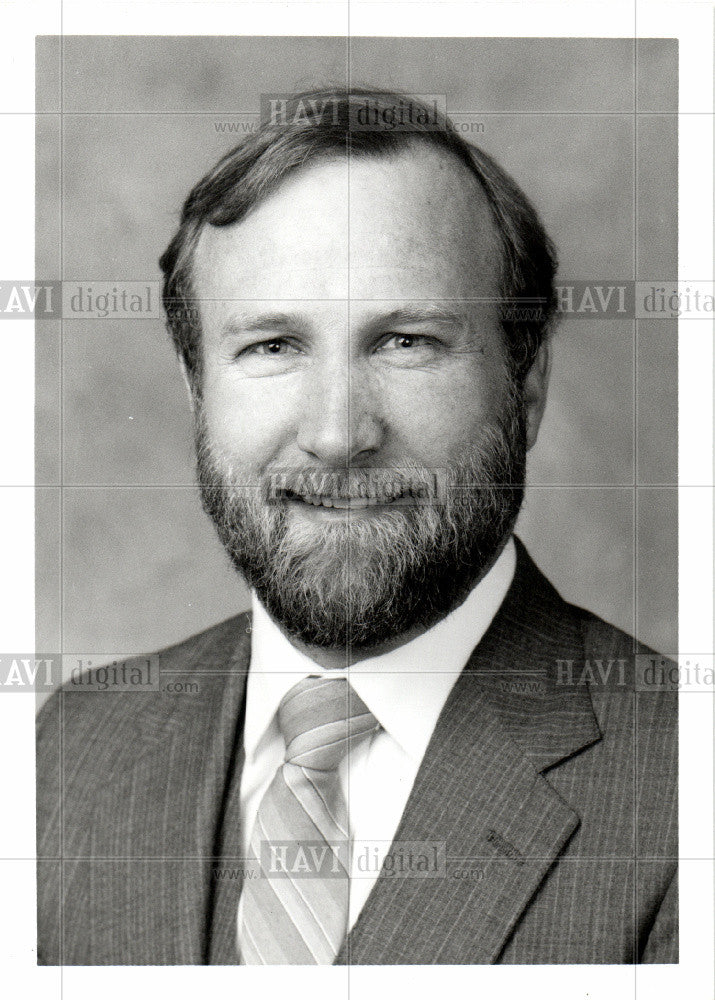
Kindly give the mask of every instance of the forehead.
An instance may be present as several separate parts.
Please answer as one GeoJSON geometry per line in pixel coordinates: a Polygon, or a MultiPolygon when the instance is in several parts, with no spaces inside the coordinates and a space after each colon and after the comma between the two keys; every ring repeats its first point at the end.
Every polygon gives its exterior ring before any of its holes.
{"type": "Polygon", "coordinates": [[[501,251],[487,200],[475,177],[456,158],[419,144],[394,156],[337,158],[315,162],[286,180],[240,222],[224,227],[204,226],[194,258],[194,291],[205,301],[302,299],[307,300],[470,300],[497,295],[501,251]]]}

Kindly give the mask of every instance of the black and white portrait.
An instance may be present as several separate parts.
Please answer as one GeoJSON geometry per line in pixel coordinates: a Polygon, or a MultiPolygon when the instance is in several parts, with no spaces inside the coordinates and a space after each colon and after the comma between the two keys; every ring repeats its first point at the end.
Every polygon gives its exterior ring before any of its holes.
{"type": "Polygon", "coordinates": [[[63,660],[63,682],[37,699],[37,959],[48,966],[456,966],[675,965],[679,962],[678,819],[678,347],[677,40],[670,38],[165,37],[38,37],[37,224],[37,272],[59,278],[61,311],[37,323],[37,646],[63,660]],[[62,65],[62,127],[51,112],[62,65]]]}

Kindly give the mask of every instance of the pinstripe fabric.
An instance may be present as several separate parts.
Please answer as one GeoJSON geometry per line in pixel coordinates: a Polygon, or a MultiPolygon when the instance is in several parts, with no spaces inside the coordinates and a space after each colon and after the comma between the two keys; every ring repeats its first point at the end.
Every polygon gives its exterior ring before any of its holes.
{"type": "MultiPolygon", "coordinates": [[[[199,693],[88,693],[67,689],[47,703],[39,717],[37,753],[38,958],[39,964],[98,965],[129,964],[202,964],[208,960],[208,931],[218,883],[215,876],[226,781],[240,770],[240,737],[250,642],[246,617],[224,623],[160,655],[161,670],[172,670],[171,680],[197,684],[199,693]]],[[[243,859],[229,854],[227,864],[237,864],[243,859]]]]}
{"type": "MultiPolygon", "coordinates": [[[[395,839],[444,841],[447,859],[446,878],[380,878],[335,961],[352,964],[677,962],[677,693],[635,689],[633,656],[649,652],[617,629],[562,601],[519,545],[516,578],[497,616],[460,677],[438,721],[395,839]],[[563,684],[559,667],[570,660],[577,676],[584,665],[623,661],[624,683],[601,682],[597,673],[582,683],[563,684]]],[[[237,964],[236,917],[244,863],[240,822],[241,739],[245,676],[251,652],[243,615],[160,654],[160,666],[200,685],[199,694],[65,692],[51,699],[40,714],[38,735],[38,961],[43,964],[237,964]]]]}
{"type": "Polygon", "coordinates": [[[259,877],[245,881],[242,917],[239,923],[239,948],[244,964],[332,964],[342,944],[347,926],[349,875],[349,843],[347,805],[342,794],[337,769],[347,752],[377,728],[377,721],[345,679],[306,678],[292,688],[279,705],[278,722],[286,744],[285,759],[261,801],[251,839],[251,854],[260,860],[259,877]],[[278,845],[292,854],[284,863],[275,864],[278,845]]]}

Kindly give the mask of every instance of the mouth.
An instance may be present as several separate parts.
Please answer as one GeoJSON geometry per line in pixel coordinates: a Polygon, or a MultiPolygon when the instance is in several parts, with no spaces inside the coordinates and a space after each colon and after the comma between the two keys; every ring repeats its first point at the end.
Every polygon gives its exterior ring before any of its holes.
{"type": "Polygon", "coordinates": [[[275,499],[298,504],[303,504],[321,508],[352,511],[360,511],[374,507],[392,504],[399,500],[400,496],[390,497],[370,497],[318,494],[307,494],[295,492],[289,489],[278,490],[275,499]]]}

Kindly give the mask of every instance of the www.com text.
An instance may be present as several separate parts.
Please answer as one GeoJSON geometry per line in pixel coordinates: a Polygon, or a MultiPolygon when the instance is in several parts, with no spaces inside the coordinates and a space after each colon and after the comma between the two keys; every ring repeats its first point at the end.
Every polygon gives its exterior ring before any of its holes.
{"type": "MultiPolygon", "coordinates": [[[[216,133],[221,133],[243,135],[251,135],[257,133],[261,126],[258,116],[250,120],[214,121],[214,128],[216,133]]],[[[484,123],[479,121],[451,121],[450,126],[453,131],[462,134],[477,134],[482,135],[486,132],[484,123]]]]}

